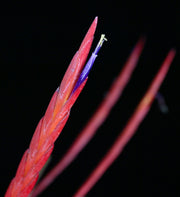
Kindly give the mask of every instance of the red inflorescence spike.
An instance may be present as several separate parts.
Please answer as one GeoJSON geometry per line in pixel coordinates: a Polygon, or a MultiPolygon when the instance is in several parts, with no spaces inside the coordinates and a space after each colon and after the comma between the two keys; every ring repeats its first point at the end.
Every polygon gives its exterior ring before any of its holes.
{"type": "Polygon", "coordinates": [[[71,108],[78,97],[83,88],[86,83],[87,79],[71,94],[72,90],[77,79],[83,67],[91,46],[93,38],[97,24],[97,19],[96,17],[82,43],[78,52],[76,53],[67,70],[60,86],[55,92],[51,100],[47,110],[44,117],[40,121],[36,129],[31,142],[28,150],[24,154],[17,171],[16,175],[11,182],[9,187],[4,197],[25,197],[29,195],[33,188],[38,178],[40,171],[46,162],[50,155],[53,149],[55,141],[61,132],[69,116],[71,108]]]}

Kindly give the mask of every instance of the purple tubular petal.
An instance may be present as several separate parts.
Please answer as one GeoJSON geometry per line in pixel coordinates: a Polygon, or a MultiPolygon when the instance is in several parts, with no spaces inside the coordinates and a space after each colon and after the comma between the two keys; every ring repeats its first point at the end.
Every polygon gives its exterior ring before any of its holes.
{"type": "Polygon", "coordinates": [[[103,42],[108,39],[105,38],[105,35],[101,35],[101,36],[100,40],[91,56],[85,66],[79,77],[79,79],[78,79],[72,92],[73,93],[82,83],[87,77],[93,65],[99,51],[102,46],[103,42]]]}
{"type": "Polygon", "coordinates": [[[93,52],[85,67],[80,75],[80,76],[76,84],[72,93],[75,91],[86,78],[88,75],[90,71],[97,56],[97,54],[96,56],[93,52]]]}

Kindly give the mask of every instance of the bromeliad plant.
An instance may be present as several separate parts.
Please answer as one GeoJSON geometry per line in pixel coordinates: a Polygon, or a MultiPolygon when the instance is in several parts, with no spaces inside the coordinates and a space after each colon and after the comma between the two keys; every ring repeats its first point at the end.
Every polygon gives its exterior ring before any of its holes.
{"type": "MultiPolygon", "coordinates": [[[[123,69],[113,84],[105,98],[93,116],[85,127],[62,159],[44,178],[34,189],[34,187],[37,181],[41,170],[50,156],[54,147],[54,142],[58,137],[66,123],[70,114],[70,110],[87,82],[89,72],[105,39],[106,41],[105,35],[102,35],[98,44],[85,66],[86,59],[90,50],[97,24],[97,16],[88,31],[79,49],[74,56],[65,74],[60,86],[54,93],[44,116],[38,124],[29,146],[22,158],[16,173],[7,190],[5,197],[23,197],[30,196],[34,197],[41,193],[73,160],[91,139],[100,125],[105,121],[111,109],[115,104],[119,98],[124,88],[128,82],[136,65],[144,45],[144,39],[140,39],[123,69]]],[[[170,65],[176,52],[172,49],[168,54],[158,73],[155,77],[151,85],[124,129],[120,134],[112,147],[80,189],[75,194],[76,197],[85,196],[88,192],[118,156],[122,151],[124,147],[134,134],[139,125],[147,114],[160,86],[168,71],[170,65]]]]}

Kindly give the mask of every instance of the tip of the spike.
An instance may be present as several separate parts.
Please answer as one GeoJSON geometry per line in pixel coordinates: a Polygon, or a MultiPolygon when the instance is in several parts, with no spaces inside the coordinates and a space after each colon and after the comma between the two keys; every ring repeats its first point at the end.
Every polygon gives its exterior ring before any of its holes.
{"type": "Polygon", "coordinates": [[[81,51],[81,49],[86,50],[88,53],[91,46],[93,39],[96,28],[97,27],[98,17],[95,17],[95,18],[90,27],[84,39],[83,38],[83,42],[81,44],[79,51],[81,51]],[[87,44],[86,48],[84,45],[86,45],[87,44]]]}
{"type": "Polygon", "coordinates": [[[93,24],[94,28],[94,32],[97,26],[98,20],[98,16],[96,16],[92,24],[93,24]]]}
{"type": "Polygon", "coordinates": [[[98,20],[98,16],[96,16],[94,20],[94,21],[97,25],[98,20]]]}
{"type": "Polygon", "coordinates": [[[177,49],[174,48],[170,49],[170,50],[167,55],[167,59],[170,59],[171,62],[174,58],[176,54],[176,50],[177,49]]]}

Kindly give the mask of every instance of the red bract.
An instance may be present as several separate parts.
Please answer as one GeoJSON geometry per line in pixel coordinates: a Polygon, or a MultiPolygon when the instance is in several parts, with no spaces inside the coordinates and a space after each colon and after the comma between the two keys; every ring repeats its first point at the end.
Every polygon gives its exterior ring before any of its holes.
{"type": "Polygon", "coordinates": [[[33,188],[38,178],[40,171],[46,162],[52,152],[54,145],[55,141],[61,132],[69,116],[71,107],[74,103],[82,90],[87,80],[83,81],[75,91],[71,94],[74,87],[76,83],[84,65],[90,49],[97,24],[97,16],[87,33],[79,49],[76,53],[71,62],[66,72],[59,88],[55,92],[51,100],[44,117],[40,121],[36,129],[32,139],[28,150],[26,150],[22,158],[15,176],[11,182],[7,191],[4,197],[25,197],[29,195],[33,188]]]}

